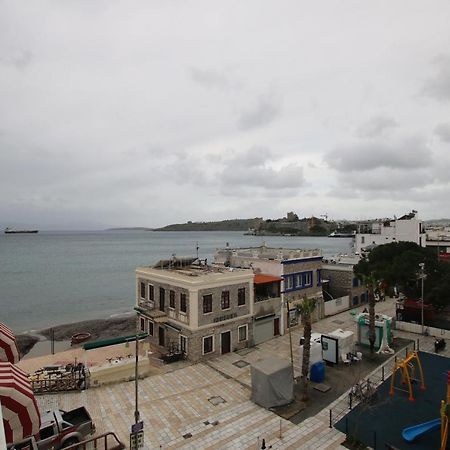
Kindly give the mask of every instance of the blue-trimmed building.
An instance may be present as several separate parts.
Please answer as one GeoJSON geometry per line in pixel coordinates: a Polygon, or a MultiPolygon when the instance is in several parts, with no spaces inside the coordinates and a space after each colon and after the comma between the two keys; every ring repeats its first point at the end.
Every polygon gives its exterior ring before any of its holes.
{"type": "MultiPolygon", "coordinates": [[[[309,250],[301,249],[273,248],[269,247],[264,244],[258,247],[240,248],[232,248],[228,247],[216,251],[215,258],[216,263],[231,267],[252,268],[255,274],[265,274],[281,278],[281,286],[278,297],[269,297],[258,303],[258,296],[255,297],[254,320],[254,334],[256,343],[261,339],[269,337],[271,327],[276,331],[279,323],[279,333],[283,334],[289,325],[298,325],[298,319],[295,313],[297,304],[301,303],[305,297],[317,299],[318,304],[312,320],[317,320],[324,317],[324,308],[322,290],[322,251],[318,249],[309,250]]],[[[272,337],[276,335],[275,331],[272,337]]]]}

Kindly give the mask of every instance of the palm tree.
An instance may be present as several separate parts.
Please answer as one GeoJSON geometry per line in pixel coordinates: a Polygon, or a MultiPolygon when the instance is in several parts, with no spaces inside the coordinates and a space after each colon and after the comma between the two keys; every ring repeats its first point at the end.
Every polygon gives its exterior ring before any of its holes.
{"type": "Polygon", "coordinates": [[[304,327],[304,340],[303,347],[302,370],[302,400],[304,401],[308,400],[308,378],[310,357],[311,339],[312,322],[311,318],[312,314],[315,309],[317,302],[316,298],[310,298],[304,297],[302,303],[296,306],[296,313],[301,316],[302,323],[304,327]]]}
{"type": "Polygon", "coordinates": [[[368,292],[369,330],[369,337],[370,351],[372,355],[374,352],[376,338],[375,323],[375,292],[379,287],[379,283],[375,276],[374,272],[370,272],[368,275],[359,274],[360,278],[367,288],[368,292]]]}

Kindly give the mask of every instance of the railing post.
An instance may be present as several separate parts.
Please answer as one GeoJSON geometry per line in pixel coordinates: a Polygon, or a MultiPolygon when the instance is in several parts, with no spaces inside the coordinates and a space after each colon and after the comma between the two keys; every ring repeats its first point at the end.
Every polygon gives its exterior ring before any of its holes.
{"type": "Polygon", "coordinates": [[[330,409],[329,412],[329,428],[332,428],[332,409],[330,409]]]}
{"type": "Polygon", "coordinates": [[[349,409],[352,410],[352,401],[353,395],[352,397],[352,392],[350,392],[349,395],[349,409]]]}
{"type": "Polygon", "coordinates": [[[382,369],[382,379],[383,383],[385,379],[385,370],[384,372],[385,367],[383,364],[382,369]]]}

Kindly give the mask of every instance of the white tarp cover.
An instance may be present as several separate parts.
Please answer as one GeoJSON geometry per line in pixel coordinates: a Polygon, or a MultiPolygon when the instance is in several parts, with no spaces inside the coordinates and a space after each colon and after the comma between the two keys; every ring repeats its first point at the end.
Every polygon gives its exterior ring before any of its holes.
{"type": "Polygon", "coordinates": [[[252,387],[251,400],[261,406],[268,409],[272,407],[286,405],[294,400],[294,389],[292,367],[290,363],[273,357],[270,357],[260,361],[253,363],[251,367],[251,373],[252,387]]]}

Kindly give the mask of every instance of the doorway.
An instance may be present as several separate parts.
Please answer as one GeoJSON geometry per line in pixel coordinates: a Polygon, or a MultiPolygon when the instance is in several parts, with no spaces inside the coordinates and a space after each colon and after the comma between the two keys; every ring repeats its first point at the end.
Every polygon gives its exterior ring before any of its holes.
{"type": "Polygon", "coordinates": [[[165,292],[164,288],[160,288],[159,303],[159,307],[160,311],[165,311],[165,292]]]}
{"type": "Polygon", "coordinates": [[[163,347],[165,346],[165,329],[161,326],[159,326],[158,329],[158,344],[163,347]]]}
{"type": "Polygon", "coordinates": [[[221,333],[221,354],[225,354],[230,352],[231,350],[231,331],[229,331],[221,333]]]}
{"type": "Polygon", "coordinates": [[[278,318],[274,318],[274,336],[276,336],[280,335],[280,319],[278,318]]]}

